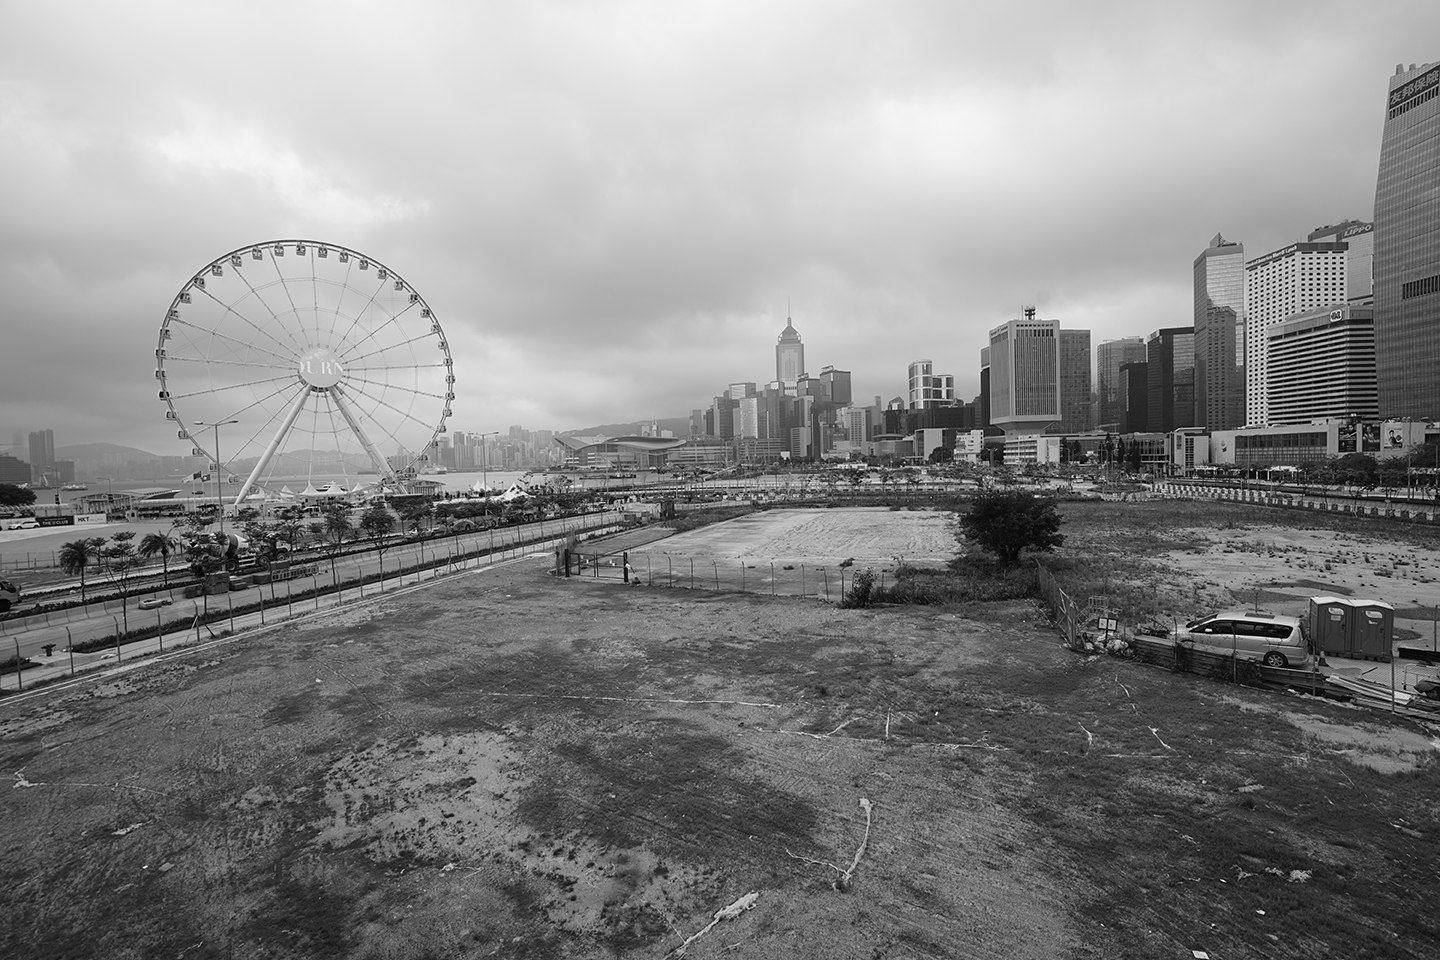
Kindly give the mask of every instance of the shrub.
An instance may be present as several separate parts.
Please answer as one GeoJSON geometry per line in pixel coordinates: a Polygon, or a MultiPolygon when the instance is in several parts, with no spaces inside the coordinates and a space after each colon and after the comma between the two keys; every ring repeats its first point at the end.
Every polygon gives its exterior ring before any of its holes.
{"type": "Polygon", "coordinates": [[[873,570],[867,569],[854,574],[851,586],[842,599],[840,606],[847,608],[864,608],[872,606],[874,602],[875,586],[876,577],[873,570]]]}

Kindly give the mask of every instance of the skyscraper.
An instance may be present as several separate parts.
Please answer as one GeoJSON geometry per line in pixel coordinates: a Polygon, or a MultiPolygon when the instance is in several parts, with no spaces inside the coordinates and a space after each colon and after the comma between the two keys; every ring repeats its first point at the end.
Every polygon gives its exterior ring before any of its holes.
{"type": "Polygon", "coordinates": [[[1271,326],[1268,337],[1268,406],[1271,425],[1304,424],[1323,418],[1375,420],[1379,414],[1375,366],[1373,308],[1345,305],[1337,307],[1322,307],[1271,326]]]}
{"type": "Polygon", "coordinates": [[[1399,64],[1390,81],[1376,189],[1374,257],[1374,315],[1380,412],[1382,416],[1427,418],[1440,415],[1440,282],[1440,64],[1411,65],[1406,71],[1399,64]]]}
{"type": "Polygon", "coordinates": [[[38,481],[50,478],[54,471],[55,460],[53,431],[49,429],[29,433],[28,439],[30,462],[33,480],[38,481]]]}
{"type": "Polygon", "coordinates": [[[927,359],[910,362],[908,369],[908,409],[915,410],[952,404],[955,398],[954,391],[954,379],[953,375],[934,374],[932,361],[927,359]]]}
{"type": "Polygon", "coordinates": [[[1194,332],[1192,327],[1158,329],[1147,337],[1147,358],[1146,362],[1147,396],[1145,407],[1149,432],[1168,432],[1179,427],[1194,425],[1194,332]]]}
{"type": "Polygon", "coordinates": [[[1195,387],[1195,408],[1192,423],[1212,430],[1237,428],[1245,425],[1246,411],[1246,278],[1243,244],[1232,242],[1217,234],[1193,262],[1195,387]]]}
{"type": "Polygon", "coordinates": [[[1346,300],[1353,305],[1366,306],[1373,302],[1373,278],[1374,224],[1355,220],[1345,220],[1338,224],[1319,227],[1307,236],[1307,242],[1344,242],[1349,246],[1346,255],[1346,300]]]}
{"type": "Polygon", "coordinates": [[[793,326],[788,315],[786,326],[777,340],[776,353],[776,380],[793,389],[801,374],[805,373],[804,347],[800,336],[793,326]]]}
{"type": "Polygon", "coordinates": [[[989,336],[991,422],[1009,434],[1037,434],[1061,420],[1060,397],[1060,377],[1059,320],[1035,320],[1033,308],[1026,308],[1025,319],[1009,321],[991,330],[989,336]]]}
{"type": "Polygon", "coordinates": [[[1091,374],[1091,331],[1079,329],[1061,329],[1059,333],[1060,355],[1060,384],[1061,420],[1057,432],[1068,433],[1078,433],[1087,431],[1092,427],[1091,410],[1092,379],[1091,374]]]}
{"type": "Polygon", "coordinates": [[[1121,402],[1124,387],[1120,374],[1120,368],[1127,363],[1144,362],[1146,355],[1144,338],[1138,337],[1129,337],[1103,341],[1096,349],[1096,376],[1099,401],[1096,426],[1103,429],[1115,429],[1125,408],[1121,402]]]}
{"type": "Polygon", "coordinates": [[[1245,297],[1246,337],[1246,424],[1256,426],[1268,426],[1268,333],[1270,327],[1300,313],[1321,307],[1344,304],[1346,296],[1346,260],[1348,245],[1342,242],[1306,243],[1291,244],[1246,263],[1245,297]]]}

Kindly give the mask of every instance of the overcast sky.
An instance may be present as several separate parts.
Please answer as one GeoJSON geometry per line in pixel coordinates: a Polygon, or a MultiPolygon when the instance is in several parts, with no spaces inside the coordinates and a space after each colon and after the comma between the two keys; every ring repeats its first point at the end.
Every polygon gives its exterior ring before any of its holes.
{"type": "Polygon", "coordinates": [[[105,440],[183,455],[155,393],[153,349],[162,315],[182,284],[209,261],[244,244],[288,236],[324,240],[364,251],[406,275],[443,322],[456,363],[455,429],[557,428],[689,413],[734,381],[774,378],[773,346],[790,307],[812,374],[827,364],[852,371],[857,398],[903,394],[908,361],[929,357],[968,400],[978,389],[978,355],[988,330],[1028,304],[1099,341],[1192,322],[1191,261],[1218,230],[1257,256],[1344,217],[1371,217],[1386,83],[1396,64],[1440,59],[1440,3],[1379,3],[753,3],[41,3],[0,0],[0,268],[5,301],[0,359],[0,440],[49,426],[58,445],[105,440]]]}

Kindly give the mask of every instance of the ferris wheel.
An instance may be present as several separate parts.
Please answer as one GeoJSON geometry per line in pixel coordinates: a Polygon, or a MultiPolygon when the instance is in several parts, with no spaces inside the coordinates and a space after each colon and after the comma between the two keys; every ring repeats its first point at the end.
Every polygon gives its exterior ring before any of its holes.
{"type": "Polygon", "coordinates": [[[218,483],[233,476],[236,505],[254,494],[279,495],[292,484],[340,483],[349,487],[365,473],[395,485],[426,464],[449,415],[454,386],[453,362],[441,325],[422,296],[397,273],[373,258],[343,246],[307,240],[278,240],[240,248],[204,265],[176,294],[161,325],[155,355],[158,392],[180,439],[192,441],[192,455],[210,459],[218,483]]]}

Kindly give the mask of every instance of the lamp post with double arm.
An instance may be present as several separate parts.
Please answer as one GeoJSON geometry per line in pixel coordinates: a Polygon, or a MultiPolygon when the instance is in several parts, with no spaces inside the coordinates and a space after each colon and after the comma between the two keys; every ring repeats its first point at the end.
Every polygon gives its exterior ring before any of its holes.
{"type": "Polygon", "coordinates": [[[195,426],[209,429],[214,431],[214,444],[215,454],[214,469],[217,485],[217,505],[219,512],[219,532],[223,541],[224,527],[223,484],[224,480],[220,455],[219,440],[219,427],[239,423],[236,419],[214,422],[196,422],[195,426]]]}

